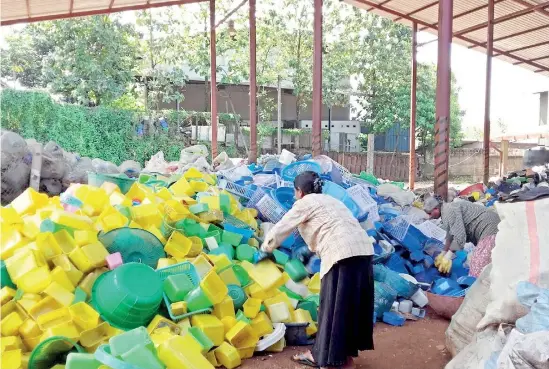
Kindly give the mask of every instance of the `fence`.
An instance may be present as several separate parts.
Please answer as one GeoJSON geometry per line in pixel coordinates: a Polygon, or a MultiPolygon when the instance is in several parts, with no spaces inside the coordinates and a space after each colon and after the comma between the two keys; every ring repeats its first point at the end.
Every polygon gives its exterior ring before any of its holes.
{"type": "MultiPolygon", "coordinates": [[[[409,154],[404,153],[374,152],[374,175],[379,178],[397,181],[407,181],[409,173],[409,154]]],[[[324,154],[345,167],[352,173],[359,173],[368,169],[367,157],[367,153],[343,153],[330,151],[324,154]]],[[[416,156],[416,158],[416,164],[418,161],[416,156]]]]}

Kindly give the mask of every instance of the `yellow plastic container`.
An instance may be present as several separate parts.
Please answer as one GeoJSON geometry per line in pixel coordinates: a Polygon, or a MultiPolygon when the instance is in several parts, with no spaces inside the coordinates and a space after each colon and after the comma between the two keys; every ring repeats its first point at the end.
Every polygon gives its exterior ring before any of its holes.
{"type": "Polygon", "coordinates": [[[37,322],[32,319],[26,319],[20,327],[19,330],[20,335],[24,338],[29,338],[36,337],[42,335],[43,332],[40,328],[37,322]]]}
{"type": "Polygon", "coordinates": [[[93,347],[107,340],[114,335],[115,329],[111,327],[108,323],[104,322],[99,324],[95,327],[87,330],[82,331],[80,337],[80,342],[83,347],[88,348],[93,347]]]}
{"type": "Polygon", "coordinates": [[[29,220],[28,220],[21,224],[20,224],[18,228],[22,235],[26,238],[30,240],[35,240],[38,235],[40,234],[40,230],[38,226],[33,222],[29,220]]]}
{"type": "Polygon", "coordinates": [[[12,336],[17,334],[19,329],[24,321],[21,315],[16,311],[14,311],[1,319],[0,324],[0,331],[3,336],[12,336]]]}
{"type": "Polygon", "coordinates": [[[88,297],[91,297],[91,292],[93,285],[98,277],[102,274],[108,271],[106,268],[101,268],[95,270],[84,277],[78,286],[86,293],[88,297]]]}
{"type": "MultiPolygon", "coordinates": [[[[76,230],[74,233],[74,239],[77,246],[81,246],[93,243],[98,241],[97,234],[96,232],[92,231],[80,230],[76,230]]],[[[56,234],[59,233],[58,231],[56,234]]]]}
{"type": "Polygon", "coordinates": [[[170,255],[177,258],[182,258],[186,257],[191,249],[192,245],[192,241],[181,233],[175,230],[171,235],[164,248],[165,251],[170,255]]]}
{"type": "Polygon", "coordinates": [[[74,294],[67,290],[60,284],[56,282],[52,282],[44,291],[45,294],[53,298],[61,304],[65,306],[70,306],[74,300],[74,294]]]}
{"type": "Polygon", "coordinates": [[[103,245],[101,242],[96,242],[91,244],[83,246],[81,248],[83,252],[94,268],[98,268],[101,267],[106,266],[106,257],[110,254],[103,245]]]}
{"type": "Polygon", "coordinates": [[[187,303],[184,301],[180,301],[178,302],[172,303],[171,306],[172,314],[174,314],[176,316],[186,314],[188,310],[187,307],[187,303]]]}
{"type": "Polygon", "coordinates": [[[309,325],[306,329],[307,336],[311,336],[315,334],[318,330],[316,324],[313,320],[311,316],[309,311],[302,309],[298,309],[294,311],[293,317],[295,322],[298,323],[309,323],[309,325]]]}
{"type": "Polygon", "coordinates": [[[17,292],[13,289],[9,287],[5,286],[0,291],[0,305],[3,305],[8,302],[15,297],[16,293],[17,292]]]}
{"type": "Polygon", "coordinates": [[[214,265],[214,269],[218,272],[232,265],[232,261],[224,254],[217,255],[213,254],[208,254],[208,256],[214,265]]]}
{"type": "Polygon", "coordinates": [[[206,359],[215,367],[220,367],[221,365],[217,360],[216,355],[215,357],[215,352],[212,350],[205,354],[206,359]]]}
{"type": "Polygon", "coordinates": [[[70,260],[82,273],[86,273],[90,272],[93,268],[92,262],[88,258],[84,252],[82,248],[75,248],[69,255],[70,260]]]}
{"type": "Polygon", "coordinates": [[[43,265],[45,266],[38,267],[30,271],[19,277],[17,283],[19,288],[26,293],[39,293],[43,292],[52,281],[51,274],[49,269],[47,265],[43,265]]]}
{"type": "Polygon", "coordinates": [[[68,309],[66,307],[48,312],[39,316],[36,321],[40,329],[43,331],[60,324],[72,322],[72,318],[68,309]]]}
{"type": "Polygon", "coordinates": [[[255,350],[255,346],[251,346],[249,347],[237,348],[238,353],[242,360],[252,358],[255,350]]]}
{"type": "Polygon", "coordinates": [[[5,336],[7,337],[2,337],[2,338],[0,342],[1,348],[1,352],[9,351],[14,350],[24,350],[24,346],[22,341],[20,337],[18,336],[5,336]]]}
{"type": "Polygon", "coordinates": [[[175,339],[179,339],[175,336],[158,347],[158,355],[161,361],[169,368],[194,369],[213,369],[214,367],[202,354],[200,351],[194,350],[182,350],[179,348],[174,348],[170,343],[175,339]]]}
{"type": "Polygon", "coordinates": [[[288,322],[291,320],[291,314],[286,303],[282,302],[270,305],[267,305],[267,310],[270,318],[273,323],[277,323],[288,322]]]}
{"type": "Polygon", "coordinates": [[[29,315],[35,320],[36,320],[42,315],[55,310],[60,309],[63,307],[62,305],[52,298],[47,296],[41,300],[32,307],[29,311],[29,315]]]}
{"type": "Polygon", "coordinates": [[[93,230],[93,222],[89,217],[75,214],[60,210],[56,210],[51,213],[51,220],[56,223],[75,229],[86,230],[93,230]]]}
{"type": "Polygon", "coordinates": [[[6,267],[9,274],[12,280],[15,284],[19,284],[18,281],[20,277],[34,269],[44,265],[46,265],[46,261],[42,253],[38,250],[28,248],[16,253],[5,261],[6,267]]]}
{"type": "Polygon", "coordinates": [[[248,271],[249,275],[263,290],[267,290],[279,284],[282,278],[282,274],[278,268],[277,268],[276,264],[269,260],[266,260],[262,262],[255,265],[252,269],[248,271]]]}
{"type": "Polygon", "coordinates": [[[149,334],[158,329],[168,327],[172,333],[177,334],[181,333],[180,332],[180,327],[177,326],[177,324],[170,320],[160,315],[156,315],[147,327],[147,330],[149,334]]]}
{"type": "Polygon", "coordinates": [[[163,245],[165,245],[167,241],[165,237],[163,235],[159,228],[153,225],[151,225],[147,227],[144,227],[144,229],[156,236],[158,239],[162,244],[163,245]]]}
{"type": "Polygon", "coordinates": [[[5,225],[23,224],[23,220],[22,218],[16,211],[13,207],[0,207],[0,224],[5,225]]]}
{"type": "Polygon", "coordinates": [[[203,179],[204,175],[201,171],[196,168],[192,167],[185,171],[184,175],[182,176],[188,180],[193,179],[203,179]]]}
{"type": "Polygon", "coordinates": [[[276,289],[270,289],[266,291],[261,288],[257,283],[253,283],[247,287],[246,290],[247,294],[252,297],[255,298],[259,299],[263,301],[269,298],[274,297],[277,291],[276,289]]]}
{"type": "Polygon", "coordinates": [[[259,312],[259,314],[252,320],[251,325],[253,330],[257,337],[262,337],[268,335],[274,331],[273,325],[268,315],[264,312],[259,312]]]}
{"type": "Polygon", "coordinates": [[[28,241],[24,239],[22,235],[16,228],[12,227],[8,227],[7,230],[2,230],[2,236],[0,240],[0,259],[5,260],[13,256],[15,251],[23,247],[28,241]]]}
{"type": "Polygon", "coordinates": [[[114,229],[121,228],[127,225],[129,221],[126,217],[118,212],[114,213],[101,218],[100,222],[103,232],[108,232],[114,229]]]}
{"type": "Polygon", "coordinates": [[[33,306],[41,300],[41,296],[38,294],[29,293],[25,293],[17,302],[18,306],[19,305],[28,313],[33,306]]]}
{"type": "Polygon", "coordinates": [[[67,254],[69,253],[77,247],[78,247],[74,238],[64,229],[53,234],[53,236],[62,250],[63,254],[67,254]]]}
{"type": "Polygon", "coordinates": [[[148,226],[153,225],[158,228],[162,225],[163,217],[155,203],[149,204],[143,204],[136,206],[132,206],[131,211],[132,219],[144,227],[148,226]]]}
{"type": "Polygon", "coordinates": [[[237,323],[238,322],[235,317],[229,316],[227,316],[221,319],[222,324],[223,322],[225,334],[231,330],[237,323]]]}
{"type": "Polygon", "coordinates": [[[22,367],[22,350],[18,349],[20,350],[15,350],[7,351],[3,352],[1,356],[1,367],[4,369],[21,369],[22,367]]]}
{"type": "Polygon", "coordinates": [[[70,306],[69,309],[70,314],[74,322],[79,329],[83,331],[89,330],[94,328],[98,326],[99,322],[99,314],[90,306],[84,302],[79,302],[70,306]]]}
{"type": "Polygon", "coordinates": [[[224,325],[216,316],[210,315],[204,314],[206,315],[195,315],[191,317],[191,323],[193,327],[197,327],[204,332],[209,339],[213,342],[215,346],[219,346],[224,340],[224,325]]]}
{"type": "Polygon", "coordinates": [[[51,276],[52,280],[60,285],[68,291],[70,292],[74,292],[75,288],[75,287],[72,283],[67,274],[62,268],[57,266],[51,272],[51,276]]]}
{"type": "Polygon", "coordinates": [[[40,336],[28,338],[24,338],[23,340],[25,347],[29,350],[27,351],[32,351],[41,341],[42,339],[42,335],[40,336]]]}
{"type": "Polygon", "coordinates": [[[187,196],[191,197],[195,195],[196,194],[195,192],[188,181],[183,177],[176,182],[170,186],[169,190],[176,196],[187,196]]]}
{"type": "Polygon", "coordinates": [[[38,249],[43,253],[47,260],[50,260],[59,255],[63,254],[63,250],[58,243],[56,239],[51,232],[45,232],[39,234],[36,239],[36,245],[38,249]]]}
{"type": "Polygon", "coordinates": [[[155,330],[155,331],[150,334],[151,339],[155,347],[156,348],[173,337],[174,336],[175,336],[171,330],[167,327],[163,327],[165,328],[160,328],[155,330]]]}
{"type": "Polygon", "coordinates": [[[192,263],[195,267],[196,270],[198,274],[201,278],[208,274],[213,268],[213,264],[210,261],[206,256],[205,254],[201,254],[195,258],[192,263]]]}
{"type": "Polygon", "coordinates": [[[237,367],[241,365],[241,358],[237,349],[226,342],[223,342],[219,347],[214,350],[217,361],[227,369],[232,369],[237,367]]]}
{"type": "Polygon", "coordinates": [[[41,194],[29,187],[15,199],[11,203],[11,207],[20,215],[28,214],[32,214],[38,209],[44,206],[48,203],[48,196],[44,194],[41,194]]]}
{"type": "Polygon", "coordinates": [[[12,299],[12,300],[1,306],[0,311],[0,317],[2,317],[6,316],[12,312],[16,310],[17,305],[16,301],[12,299]]]}
{"type": "Polygon", "coordinates": [[[226,340],[232,345],[237,348],[242,348],[255,347],[259,339],[250,325],[240,320],[234,327],[229,330],[225,336],[226,340]]]}
{"type": "Polygon", "coordinates": [[[213,313],[217,318],[222,319],[225,317],[235,317],[235,311],[234,304],[232,298],[231,298],[227,296],[219,303],[214,305],[214,308],[213,313]]]}
{"type": "Polygon", "coordinates": [[[168,266],[176,264],[176,260],[169,258],[160,258],[158,261],[157,268],[155,269],[160,269],[168,266]]]}
{"type": "Polygon", "coordinates": [[[319,294],[320,292],[320,285],[321,287],[320,279],[320,275],[321,274],[317,273],[315,274],[314,274],[309,283],[308,286],[309,291],[313,294],[319,294]]]}
{"type": "Polygon", "coordinates": [[[275,296],[265,300],[264,302],[266,307],[267,306],[282,302],[286,304],[290,312],[294,312],[294,308],[292,303],[290,299],[285,293],[281,292],[280,292],[275,295],[275,296]]]}
{"type": "Polygon", "coordinates": [[[248,298],[244,304],[243,307],[245,316],[251,319],[255,318],[258,314],[260,310],[262,301],[260,299],[252,298],[248,298]]]}
{"type": "Polygon", "coordinates": [[[234,285],[241,286],[240,280],[238,278],[234,272],[232,268],[226,268],[218,273],[220,277],[226,285],[234,285]]]}
{"type": "Polygon", "coordinates": [[[188,238],[192,241],[192,243],[191,248],[187,254],[188,257],[195,257],[199,255],[203,250],[203,245],[202,241],[199,237],[193,236],[188,238]]]}
{"type": "Polygon", "coordinates": [[[179,335],[183,336],[184,335],[187,333],[189,328],[191,328],[190,318],[184,318],[176,323],[180,330],[179,335]]]}
{"type": "Polygon", "coordinates": [[[264,351],[268,352],[273,352],[278,353],[283,351],[286,346],[286,342],[284,337],[281,339],[276,343],[271,346],[264,351]]]}
{"type": "Polygon", "coordinates": [[[211,271],[201,280],[200,285],[203,290],[205,294],[212,304],[217,304],[221,302],[226,297],[228,293],[228,289],[219,276],[215,271],[211,271]]]}
{"type": "Polygon", "coordinates": [[[56,336],[64,336],[77,342],[80,338],[80,333],[79,331],[73,322],[67,322],[48,328],[41,337],[41,342],[49,338],[56,336]]]}
{"type": "Polygon", "coordinates": [[[70,260],[67,255],[60,255],[52,260],[53,264],[63,269],[67,275],[69,279],[74,286],[78,285],[83,276],[83,272],[76,268],[70,260]]]}

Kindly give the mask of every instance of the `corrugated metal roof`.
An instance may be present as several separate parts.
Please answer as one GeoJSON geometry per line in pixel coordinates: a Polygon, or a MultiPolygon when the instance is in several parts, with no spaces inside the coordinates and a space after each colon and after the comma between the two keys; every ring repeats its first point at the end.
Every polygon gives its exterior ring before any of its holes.
{"type": "MultiPolygon", "coordinates": [[[[542,75],[549,76],[549,0],[495,0],[494,15],[494,56],[509,62],[531,70],[542,75]]],[[[438,0],[344,0],[345,2],[407,25],[418,22],[418,29],[437,34],[438,14],[438,0]]],[[[484,51],[487,39],[488,0],[455,0],[453,10],[454,18],[453,22],[454,42],[470,48],[484,51]]]]}
{"type": "Polygon", "coordinates": [[[9,25],[13,24],[58,19],[109,13],[131,10],[135,10],[172,5],[178,5],[199,2],[205,0],[96,0],[1,0],[0,4],[1,20],[1,25],[9,25]]]}

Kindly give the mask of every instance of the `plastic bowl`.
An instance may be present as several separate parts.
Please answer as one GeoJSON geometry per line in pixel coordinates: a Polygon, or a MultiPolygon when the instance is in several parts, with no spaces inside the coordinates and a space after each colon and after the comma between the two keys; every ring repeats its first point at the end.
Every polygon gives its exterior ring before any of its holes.
{"type": "Polygon", "coordinates": [[[162,300],[163,293],[161,280],[155,271],[145,264],[129,263],[121,266],[110,272],[102,274],[95,282],[92,289],[92,304],[104,320],[121,329],[131,329],[139,327],[151,319],[156,313],[162,300]]]}
{"type": "Polygon", "coordinates": [[[125,194],[129,191],[131,187],[137,180],[128,177],[124,175],[117,175],[103,174],[88,172],[88,184],[95,187],[99,187],[105,182],[116,184],[119,188],[122,193],[125,194]]]}

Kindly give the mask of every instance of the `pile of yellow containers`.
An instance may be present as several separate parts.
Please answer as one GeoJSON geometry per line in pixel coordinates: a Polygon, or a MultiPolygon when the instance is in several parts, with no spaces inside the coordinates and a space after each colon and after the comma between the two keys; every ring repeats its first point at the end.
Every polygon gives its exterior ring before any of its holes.
{"type": "MultiPolygon", "coordinates": [[[[274,322],[309,322],[308,334],[315,334],[316,328],[309,312],[296,308],[296,303],[279,289],[290,279],[281,267],[268,260],[255,265],[245,261],[234,261],[223,254],[205,254],[202,239],[176,231],[167,235],[165,225],[185,219],[191,219],[207,229],[210,222],[223,221],[223,213],[230,214],[257,231],[256,210],[242,208],[233,196],[215,187],[216,177],[191,169],[169,188],[156,189],[137,183],[124,195],[115,184],[105,183],[99,188],[83,185],[72,185],[68,192],[83,204],[77,209],[62,204],[59,197],[50,198],[29,188],[8,206],[0,209],[1,242],[0,258],[15,287],[5,283],[0,291],[2,369],[27,368],[30,352],[41,342],[53,336],[64,336],[73,340],[90,353],[122,332],[103,321],[89,303],[93,284],[100,275],[108,271],[106,259],[109,253],[96,234],[123,227],[142,228],[154,234],[163,244],[167,257],[159,260],[157,268],[161,268],[183,262],[192,262],[202,279],[201,286],[212,304],[212,314],[195,315],[175,322],[159,315],[146,327],[159,359],[167,368],[211,368],[221,366],[231,369],[241,364],[241,360],[251,357],[259,339],[272,333],[274,322]],[[237,314],[226,285],[236,285],[246,289],[247,300],[237,314]],[[237,264],[247,272],[253,283],[243,287],[230,267],[237,264]],[[193,212],[191,206],[204,203],[207,212],[193,212]],[[205,191],[214,195],[196,198],[196,193],[205,191]],[[221,192],[228,196],[229,204],[219,199],[221,192]]],[[[182,301],[170,305],[174,315],[187,313],[186,303],[182,301]]],[[[318,275],[310,281],[310,292],[319,293],[318,275]]],[[[270,349],[279,352],[284,346],[283,339],[270,349]]],[[[250,238],[249,245],[258,247],[257,240],[250,238]]]]}

